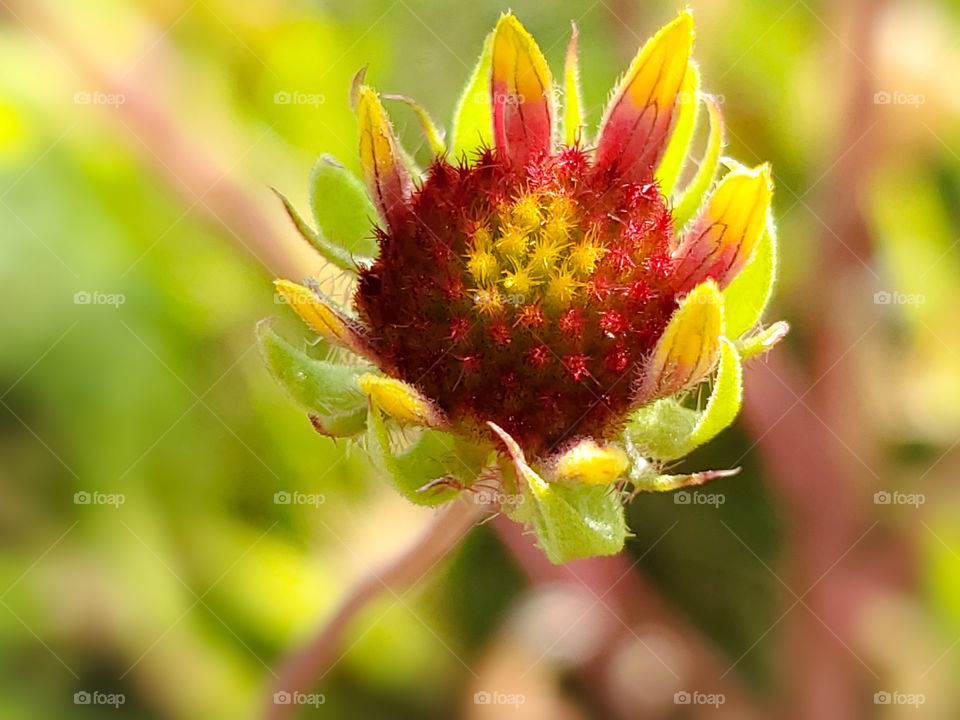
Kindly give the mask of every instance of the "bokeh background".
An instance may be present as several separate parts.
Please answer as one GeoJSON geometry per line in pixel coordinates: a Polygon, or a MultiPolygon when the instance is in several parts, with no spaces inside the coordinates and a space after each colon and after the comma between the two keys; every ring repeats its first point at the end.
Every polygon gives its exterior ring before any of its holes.
{"type": "MultiPolygon", "coordinates": [[[[4,718],[252,718],[261,714],[282,658],[311,639],[352,585],[413,540],[434,513],[405,503],[376,476],[361,450],[318,436],[267,376],[254,345],[254,322],[275,314],[285,335],[305,343],[308,335],[274,299],[271,278],[325,273],[323,263],[289,227],[271,185],[305,208],[308,170],[318,153],[331,151],[356,170],[356,133],[346,90],[361,65],[378,89],[416,96],[438,119],[448,118],[485,35],[505,6],[489,0],[455,3],[432,0],[87,0],[0,0],[0,611],[0,715],[4,718]],[[277,505],[279,491],[322,495],[315,505],[277,505]],[[83,704],[83,693],[122,694],[120,707],[83,704]]],[[[944,0],[694,1],[705,87],[723,96],[731,155],[749,163],[773,161],[782,253],[781,282],[768,319],[787,318],[794,331],[772,356],[749,364],[746,409],[737,425],[684,463],[691,468],[743,466],[743,473],[703,489],[721,499],[683,506],[670,495],[638,497],[628,509],[634,536],[620,557],[553,568],[508,524],[486,523],[409,591],[382,594],[346,628],[341,658],[313,688],[326,702],[300,708],[303,718],[960,718],[960,450],[960,122],[960,6],[944,0]],[[523,704],[483,705],[475,692],[522,694],[523,704]]],[[[630,0],[510,2],[559,72],[572,18],[580,27],[584,93],[590,121],[597,122],[609,89],[640,44],[686,3],[630,0]]],[[[392,107],[398,130],[422,160],[427,150],[411,111],[392,107]]]]}

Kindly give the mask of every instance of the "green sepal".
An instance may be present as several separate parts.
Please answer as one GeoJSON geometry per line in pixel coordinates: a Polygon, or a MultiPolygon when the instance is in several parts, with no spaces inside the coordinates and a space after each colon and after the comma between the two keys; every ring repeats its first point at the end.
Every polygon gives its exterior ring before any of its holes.
{"type": "MultiPolygon", "coordinates": [[[[673,193],[678,178],[688,156],[699,113],[699,99],[700,73],[696,65],[691,62],[689,69],[683,80],[677,99],[679,105],[678,114],[672,134],[664,154],[655,172],[655,178],[663,195],[669,198],[673,193]]],[[[676,227],[683,227],[678,223],[676,227]]]]}
{"type": "Polygon", "coordinates": [[[740,472],[740,467],[728,470],[711,470],[688,474],[673,475],[660,473],[654,465],[641,460],[634,464],[630,474],[630,480],[636,491],[641,492],[668,492],[680,489],[700,486],[712,480],[735,476],[740,472]]]}
{"type": "Polygon", "coordinates": [[[723,143],[723,120],[719,105],[711,96],[703,96],[708,110],[710,127],[706,150],[698,171],[687,187],[681,193],[674,206],[674,225],[678,230],[684,228],[697,212],[703,203],[705,195],[715,180],[723,143]]]}
{"type": "Polygon", "coordinates": [[[531,513],[532,525],[540,546],[552,563],[559,564],[578,558],[615,554],[623,548],[627,532],[621,494],[611,486],[586,484],[577,482],[548,483],[538,476],[534,479],[528,477],[527,482],[534,509],[531,513]]]}
{"type": "Polygon", "coordinates": [[[341,249],[358,262],[368,262],[377,256],[379,249],[373,230],[378,214],[368,195],[365,184],[332,155],[323,153],[311,168],[309,193],[311,207],[318,234],[328,243],[341,249]]]}
{"type": "Polygon", "coordinates": [[[742,405],[742,363],[734,345],[725,338],[721,338],[721,351],[716,376],[712,384],[712,391],[706,406],[701,412],[683,406],[676,397],[663,398],[637,410],[624,430],[624,437],[631,455],[662,460],[672,460],[685,456],[697,447],[709,441],[734,421],[742,405]]]}
{"type": "Polygon", "coordinates": [[[460,490],[453,486],[431,483],[447,476],[460,480],[464,486],[463,476],[471,474],[472,468],[464,465],[457,452],[454,437],[443,431],[424,429],[410,446],[398,454],[393,451],[382,412],[370,403],[366,437],[366,448],[376,466],[383,471],[401,495],[415,504],[433,506],[441,504],[456,497],[460,490]]]}
{"type": "Polygon", "coordinates": [[[733,339],[739,338],[754,327],[759,321],[772,295],[777,275],[777,250],[776,227],[771,213],[768,213],[766,229],[756,248],[752,259],[724,291],[726,313],[725,317],[727,336],[733,339]]]}
{"type": "Polygon", "coordinates": [[[444,133],[436,124],[426,109],[415,100],[407,96],[400,94],[384,94],[381,98],[386,99],[399,101],[405,103],[413,110],[421,124],[424,135],[434,155],[439,157],[445,154],[446,150],[444,142],[444,133]]]}
{"type": "Polygon", "coordinates": [[[330,241],[321,233],[311,227],[299,214],[288,199],[274,188],[274,192],[283,204],[284,208],[300,235],[310,243],[326,260],[340,269],[357,276],[359,263],[368,264],[373,262],[370,258],[355,257],[343,247],[330,241]]]}
{"type": "Polygon", "coordinates": [[[785,321],[778,321],[769,327],[747,336],[741,338],[736,344],[739,353],[744,361],[752,357],[768,352],[789,333],[789,324],[785,321]]]}
{"type": "Polygon", "coordinates": [[[452,151],[453,162],[459,161],[463,157],[469,158],[474,151],[483,145],[492,146],[492,116],[490,104],[490,76],[494,34],[492,31],[485,39],[478,61],[460,96],[455,110],[449,146],[452,151]]]}
{"type": "Polygon", "coordinates": [[[281,338],[271,327],[272,319],[266,319],[257,324],[257,336],[262,356],[272,376],[296,403],[308,411],[315,428],[324,434],[335,437],[352,436],[363,431],[366,424],[367,398],[359,389],[356,379],[361,374],[370,370],[366,367],[354,367],[313,358],[298,350],[281,338]]]}
{"type": "Polygon", "coordinates": [[[504,483],[506,489],[516,484],[523,500],[508,512],[511,518],[531,525],[538,540],[538,544],[552,563],[559,564],[578,558],[615,554],[623,548],[627,532],[621,493],[610,485],[596,485],[577,482],[548,482],[528,465],[520,448],[511,436],[493,423],[487,423],[505,444],[513,465],[514,477],[504,483]]]}

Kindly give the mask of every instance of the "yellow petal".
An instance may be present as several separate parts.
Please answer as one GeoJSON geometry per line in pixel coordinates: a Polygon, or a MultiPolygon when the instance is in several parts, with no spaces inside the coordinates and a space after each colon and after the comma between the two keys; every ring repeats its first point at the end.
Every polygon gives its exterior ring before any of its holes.
{"type": "Polygon", "coordinates": [[[639,52],[611,99],[601,123],[595,159],[597,167],[610,167],[618,175],[632,181],[645,181],[652,178],[653,171],[666,149],[678,109],[677,98],[686,77],[693,40],[693,19],[690,11],[685,11],[656,34],[639,52]]]}
{"type": "Polygon", "coordinates": [[[724,331],[723,308],[723,296],[713,281],[707,281],[698,286],[685,297],[673,315],[646,366],[640,392],[636,400],[643,404],[657,398],[667,396],[691,388],[705,378],[715,366],[720,354],[720,338],[724,331]]]}
{"type": "Polygon", "coordinates": [[[569,480],[595,484],[609,484],[621,476],[628,466],[628,459],[624,450],[615,445],[601,445],[591,438],[581,440],[563,452],[552,462],[552,476],[559,480],[569,480]]]}
{"type": "Polygon", "coordinates": [[[369,358],[371,353],[358,327],[311,289],[284,279],[278,279],[273,282],[277,290],[305,323],[323,338],[369,358]]]}
{"type": "Polygon", "coordinates": [[[375,404],[386,413],[396,419],[418,425],[436,428],[446,426],[446,420],[442,412],[435,405],[412,386],[399,380],[369,373],[358,377],[358,383],[363,392],[368,395],[375,404]]]}
{"type": "Polygon", "coordinates": [[[384,221],[393,225],[405,214],[413,187],[409,173],[404,164],[398,141],[380,100],[372,89],[365,85],[360,85],[357,92],[357,109],[360,143],[360,159],[367,188],[384,221]]]}
{"type": "Polygon", "coordinates": [[[524,166],[534,157],[550,152],[553,144],[553,114],[552,80],[545,58],[533,38],[512,13],[501,16],[494,32],[490,83],[494,144],[506,160],[513,165],[524,166]]]}
{"type": "Polygon", "coordinates": [[[772,196],[771,170],[768,163],[752,169],[741,168],[728,173],[714,191],[710,199],[673,255],[678,261],[675,272],[681,290],[687,290],[708,279],[714,279],[722,289],[726,287],[750,260],[763,234],[772,196]]]}

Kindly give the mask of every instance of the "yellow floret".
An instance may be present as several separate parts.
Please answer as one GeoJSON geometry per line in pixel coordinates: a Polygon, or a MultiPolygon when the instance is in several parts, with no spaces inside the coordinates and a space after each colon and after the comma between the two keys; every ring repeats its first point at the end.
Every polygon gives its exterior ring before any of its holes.
{"type": "Polygon", "coordinates": [[[510,210],[509,216],[513,224],[528,231],[536,228],[540,225],[541,219],[541,213],[540,198],[535,195],[530,194],[526,194],[516,201],[510,210]]]}
{"type": "Polygon", "coordinates": [[[496,249],[504,256],[509,259],[514,260],[521,258],[526,250],[528,242],[526,234],[521,228],[511,225],[507,225],[502,228],[500,237],[496,240],[496,249]]]}
{"type": "Polygon", "coordinates": [[[467,266],[477,284],[482,288],[490,287],[495,281],[499,274],[499,264],[495,255],[488,251],[480,250],[467,254],[467,266]]]}
{"type": "Polygon", "coordinates": [[[589,235],[585,237],[571,247],[568,259],[570,269],[578,276],[583,279],[589,277],[594,271],[598,262],[603,255],[604,249],[601,245],[590,239],[589,235]]]}
{"type": "Polygon", "coordinates": [[[568,267],[564,266],[558,270],[546,281],[545,299],[548,305],[555,309],[560,309],[568,307],[580,290],[583,284],[577,281],[568,267]]]}

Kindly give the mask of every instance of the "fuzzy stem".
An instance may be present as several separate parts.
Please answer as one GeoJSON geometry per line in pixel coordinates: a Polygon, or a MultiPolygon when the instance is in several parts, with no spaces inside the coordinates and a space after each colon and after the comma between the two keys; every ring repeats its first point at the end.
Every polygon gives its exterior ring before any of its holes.
{"type": "Polygon", "coordinates": [[[298,708],[295,704],[277,704],[272,701],[276,692],[305,692],[327,674],[343,655],[339,653],[347,626],[369,603],[385,592],[397,593],[416,584],[428,573],[457,545],[485,514],[488,508],[474,502],[471,498],[465,497],[451,502],[436,518],[432,524],[402,553],[378,571],[372,571],[356,585],[343,600],[340,606],[311,642],[285,659],[277,673],[277,679],[271,689],[264,715],[264,720],[280,720],[291,717],[298,708]]]}

